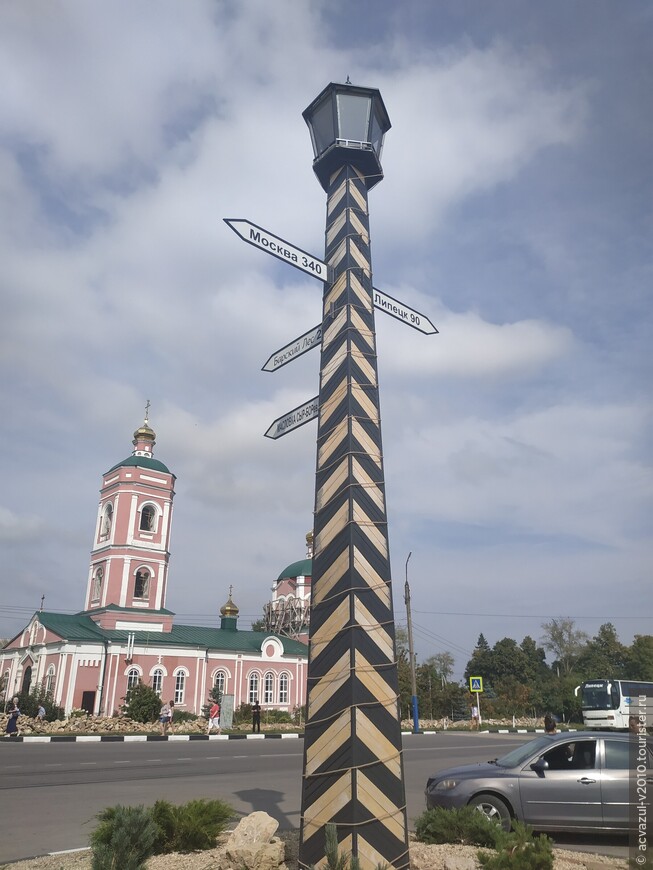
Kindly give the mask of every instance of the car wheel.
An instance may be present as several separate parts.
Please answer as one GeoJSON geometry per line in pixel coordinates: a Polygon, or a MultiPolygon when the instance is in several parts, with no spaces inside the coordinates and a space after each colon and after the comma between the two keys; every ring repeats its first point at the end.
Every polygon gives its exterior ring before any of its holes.
{"type": "Polygon", "coordinates": [[[485,814],[487,818],[501,825],[504,831],[509,831],[511,827],[511,814],[509,808],[505,802],[496,796],[489,794],[479,794],[470,801],[470,806],[474,807],[485,814]]]}

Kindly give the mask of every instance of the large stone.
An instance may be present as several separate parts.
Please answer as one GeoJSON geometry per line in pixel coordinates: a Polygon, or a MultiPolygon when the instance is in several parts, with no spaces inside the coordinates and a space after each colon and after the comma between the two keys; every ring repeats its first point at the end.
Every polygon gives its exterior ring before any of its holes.
{"type": "Polygon", "coordinates": [[[269,843],[277,831],[279,823],[267,813],[261,811],[257,811],[243,818],[236,827],[229,840],[228,847],[238,848],[242,846],[250,847],[269,843]]]}

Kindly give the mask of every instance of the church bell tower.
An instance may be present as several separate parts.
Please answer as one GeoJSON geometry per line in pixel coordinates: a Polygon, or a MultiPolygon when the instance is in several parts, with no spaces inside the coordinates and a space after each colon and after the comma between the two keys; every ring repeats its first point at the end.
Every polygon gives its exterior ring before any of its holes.
{"type": "Polygon", "coordinates": [[[132,454],[103,475],[86,591],[85,610],[104,627],[122,627],[121,623],[139,621],[150,622],[153,611],[165,610],[175,477],[164,464],[153,456],[156,436],[148,421],[149,405],[148,401],[144,422],[134,433],[132,454]],[[109,617],[108,612],[116,613],[116,608],[123,612],[119,616],[109,617]]]}

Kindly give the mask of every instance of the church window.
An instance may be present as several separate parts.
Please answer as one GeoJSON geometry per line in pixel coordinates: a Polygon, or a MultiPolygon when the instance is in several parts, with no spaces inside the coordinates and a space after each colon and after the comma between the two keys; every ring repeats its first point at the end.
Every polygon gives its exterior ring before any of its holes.
{"type": "Polygon", "coordinates": [[[101,537],[105,538],[109,536],[111,531],[113,516],[113,505],[110,503],[105,507],[101,525],[101,537]]]}
{"type": "Polygon", "coordinates": [[[148,569],[139,569],[136,574],[134,592],[134,598],[147,599],[149,596],[149,587],[150,575],[148,569]]]}
{"type": "Polygon", "coordinates": [[[264,703],[268,704],[272,704],[274,700],[274,676],[271,672],[265,673],[264,684],[264,703]]]}
{"type": "Polygon", "coordinates": [[[175,674],[175,684],[174,703],[177,705],[184,703],[184,698],[186,675],[183,671],[180,671],[175,674]]]}
{"type": "Polygon", "coordinates": [[[135,687],[139,683],[140,679],[140,674],[138,668],[130,668],[127,674],[127,686],[128,690],[135,687]]]}
{"type": "Polygon", "coordinates": [[[163,670],[160,668],[156,668],[152,674],[152,688],[157,694],[161,695],[162,691],[163,681],[163,670]]]}
{"type": "Polygon", "coordinates": [[[218,690],[220,694],[224,694],[226,685],[226,675],[224,671],[219,671],[215,674],[214,683],[214,688],[218,690]]]}
{"type": "Polygon", "coordinates": [[[140,522],[140,530],[145,531],[154,531],[156,522],[156,510],[154,506],[149,503],[142,508],[140,522]]]}
{"type": "Polygon", "coordinates": [[[53,692],[54,688],[55,669],[54,665],[50,665],[47,671],[45,682],[45,692],[47,696],[51,696],[53,692]]]}
{"type": "Polygon", "coordinates": [[[289,700],[289,679],[287,673],[281,673],[279,679],[279,704],[287,704],[289,700]]]}
{"type": "Polygon", "coordinates": [[[258,700],[259,688],[259,675],[256,673],[252,673],[249,678],[249,683],[248,700],[251,705],[258,700]]]}
{"type": "Polygon", "coordinates": [[[92,600],[99,600],[101,596],[103,579],[103,568],[98,566],[93,577],[92,592],[92,600]]]}

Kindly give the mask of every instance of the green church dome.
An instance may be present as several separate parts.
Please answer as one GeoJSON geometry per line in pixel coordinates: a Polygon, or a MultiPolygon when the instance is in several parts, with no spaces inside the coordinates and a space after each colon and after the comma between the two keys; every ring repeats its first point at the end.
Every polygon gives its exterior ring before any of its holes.
{"type": "Polygon", "coordinates": [[[134,466],[145,468],[151,470],[169,474],[171,473],[165,464],[158,460],[150,457],[142,456],[136,456],[132,455],[112,467],[109,472],[113,471],[121,467],[129,466],[136,467],[134,466]]]}

